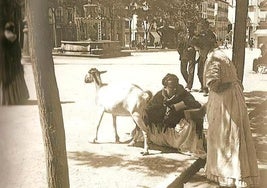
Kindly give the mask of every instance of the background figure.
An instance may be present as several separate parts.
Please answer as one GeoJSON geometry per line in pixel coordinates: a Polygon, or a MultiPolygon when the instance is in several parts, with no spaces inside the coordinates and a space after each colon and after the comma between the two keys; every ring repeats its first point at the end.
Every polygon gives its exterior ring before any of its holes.
{"type": "Polygon", "coordinates": [[[3,62],[1,62],[2,71],[1,76],[1,86],[0,101],[1,105],[11,105],[20,104],[29,98],[29,94],[24,77],[24,73],[23,66],[21,63],[21,50],[20,45],[18,41],[17,35],[15,32],[15,26],[13,22],[6,22],[4,29],[4,33],[0,36],[0,40],[1,46],[3,50],[3,62]]]}
{"type": "Polygon", "coordinates": [[[181,73],[186,83],[185,89],[188,91],[191,91],[193,84],[194,77],[195,65],[196,61],[195,60],[196,56],[196,52],[194,48],[191,46],[190,45],[190,40],[191,40],[193,36],[193,32],[194,31],[190,30],[185,34],[184,31],[183,31],[179,33],[178,41],[177,50],[180,56],[180,60],[181,62],[180,67],[181,73]]]}
{"type": "Polygon", "coordinates": [[[229,41],[227,38],[225,38],[224,43],[224,49],[228,49],[228,45],[229,41]]]}
{"type": "Polygon", "coordinates": [[[252,38],[249,39],[249,44],[250,50],[253,50],[254,44],[254,39],[252,38]]]}
{"type": "Polygon", "coordinates": [[[198,62],[198,75],[199,81],[201,85],[199,92],[204,92],[204,96],[207,96],[208,94],[208,88],[204,85],[203,80],[204,66],[209,50],[208,46],[211,45],[215,47],[217,47],[217,40],[216,36],[212,30],[211,29],[208,21],[206,20],[205,20],[201,23],[200,28],[200,30],[199,35],[204,36],[205,36],[206,43],[203,44],[203,46],[199,52],[199,57],[196,62],[197,64],[198,62]]]}
{"type": "Polygon", "coordinates": [[[206,174],[208,179],[217,182],[220,186],[233,187],[253,187],[259,185],[259,175],[257,163],[256,152],[251,133],[247,109],[243,92],[243,88],[240,81],[237,76],[236,70],[232,62],[223,51],[215,47],[211,44],[207,44],[207,39],[205,35],[193,38],[192,43],[196,49],[201,51],[206,43],[209,48],[209,53],[205,64],[204,81],[205,85],[209,87],[210,91],[208,101],[206,105],[207,111],[208,128],[207,135],[207,157],[206,174]]]}
{"type": "Polygon", "coordinates": [[[267,48],[266,44],[261,44],[259,45],[261,52],[260,57],[257,58],[253,60],[253,66],[252,70],[257,73],[258,71],[258,69],[259,65],[263,65],[267,66],[267,48]]]}

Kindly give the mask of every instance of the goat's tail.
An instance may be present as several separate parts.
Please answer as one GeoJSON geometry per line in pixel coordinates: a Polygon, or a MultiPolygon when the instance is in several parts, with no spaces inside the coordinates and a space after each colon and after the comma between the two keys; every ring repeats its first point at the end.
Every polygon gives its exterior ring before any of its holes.
{"type": "Polygon", "coordinates": [[[149,90],[147,90],[143,92],[143,97],[146,101],[147,102],[148,102],[152,99],[153,95],[151,91],[149,90]]]}

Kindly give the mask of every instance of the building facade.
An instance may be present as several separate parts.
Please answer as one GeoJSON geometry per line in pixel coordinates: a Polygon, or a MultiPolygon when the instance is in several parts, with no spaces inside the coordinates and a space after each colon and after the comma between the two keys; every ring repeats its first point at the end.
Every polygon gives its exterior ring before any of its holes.
{"type": "Polygon", "coordinates": [[[259,47],[259,45],[263,43],[267,44],[267,0],[259,0],[256,5],[257,9],[255,17],[257,17],[257,19],[255,19],[255,24],[252,25],[256,27],[253,27],[252,34],[252,36],[255,40],[255,46],[258,47],[259,47]]]}
{"type": "Polygon", "coordinates": [[[230,30],[229,31],[229,26],[230,22],[228,18],[228,11],[229,3],[225,0],[207,0],[203,2],[202,3],[201,11],[202,13],[202,18],[207,19],[209,22],[214,32],[217,36],[217,40],[220,41],[222,41],[227,37],[230,30]]]}

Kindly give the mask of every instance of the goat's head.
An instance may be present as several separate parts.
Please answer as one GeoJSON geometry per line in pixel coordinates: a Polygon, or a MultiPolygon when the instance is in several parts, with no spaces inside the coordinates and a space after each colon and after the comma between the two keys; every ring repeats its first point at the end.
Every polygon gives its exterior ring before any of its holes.
{"type": "Polygon", "coordinates": [[[99,82],[101,81],[100,76],[102,74],[108,72],[106,71],[99,71],[99,70],[95,68],[91,68],[85,76],[85,80],[84,78],[85,83],[90,83],[95,82],[93,81],[99,82]]]}

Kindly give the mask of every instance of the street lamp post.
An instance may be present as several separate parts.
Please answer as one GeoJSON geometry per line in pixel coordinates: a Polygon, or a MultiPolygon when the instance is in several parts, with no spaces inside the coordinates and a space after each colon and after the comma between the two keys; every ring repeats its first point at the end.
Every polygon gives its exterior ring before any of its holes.
{"type": "Polygon", "coordinates": [[[28,56],[30,55],[29,50],[28,31],[27,19],[25,15],[25,17],[23,21],[24,25],[23,32],[24,36],[23,37],[23,54],[24,56],[28,56]]]}
{"type": "Polygon", "coordinates": [[[132,19],[131,17],[129,20],[129,47],[131,50],[132,46],[132,42],[131,37],[132,33],[131,29],[132,19]]]}
{"type": "Polygon", "coordinates": [[[27,19],[28,10],[27,9],[27,0],[25,0],[24,3],[24,17],[23,22],[24,26],[23,31],[23,54],[24,56],[28,56],[30,55],[29,48],[28,30],[27,19]]]}
{"type": "Polygon", "coordinates": [[[148,33],[148,28],[149,30],[148,23],[147,19],[145,19],[144,23],[143,21],[144,25],[144,32],[145,30],[144,40],[145,44],[143,45],[145,45],[145,49],[147,49],[148,33]]]}
{"type": "MultiPolygon", "coordinates": [[[[143,45],[145,45],[145,49],[147,49],[148,34],[149,28],[148,20],[148,16],[146,15],[146,17],[143,23],[144,23],[144,32],[145,30],[144,40],[145,44],[143,45]]],[[[149,7],[146,1],[142,4],[142,9],[145,13],[146,14],[147,14],[147,12],[149,9],[149,7]]]]}
{"type": "Polygon", "coordinates": [[[99,20],[97,24],[97,39],[98,41],[102,40],[102,19],[100,15],[98,15],[96,19],[99,20]]]}

